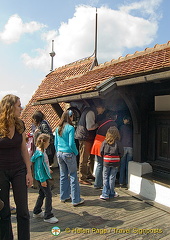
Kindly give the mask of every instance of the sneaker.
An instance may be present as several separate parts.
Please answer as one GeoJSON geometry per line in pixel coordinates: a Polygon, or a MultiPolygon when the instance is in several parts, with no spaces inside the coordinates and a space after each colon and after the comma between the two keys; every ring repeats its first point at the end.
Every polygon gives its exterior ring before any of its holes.
{"type": "Polygon", "coordinates": [[[84,203],[84,199],[82,197],[81,200],[79,203],[74,203],[73,206],[77,206],[84,203]]]}
{"type": "Polygon", "coordinates": [[[60,200],[60,202],[64,203],[72,199],[70,198],[72,197],[68,198],[64,200],[60,200]]]}
{"type": "Polygon", "coordinates": [[[44,212],[39,212],[41,213],[35,214],[33,212],[33,218],[43,218],[44,216],[44,212]]]}
{"type": "Polygon", "coordinates": [[[119,195],[116,191],[114,197],[119,197],[119,195]]]}
{"type": "Polygon", "coordinates": [[[106,198],[101,195],[100,194],[100,199],[103,200],[108,200],[110,198],[106,198]]]}
{"type": "Polygon", "coordinates": [[[90,181],[86,180],[79,180],[79,183],[85,185],[92,185],[92,183],[90,181]]]}
{"type": "Polygon", "coordinates": [[[53,224],[58,222],[58,219],[55,217],[53,217],[49,219],[44,219],[44,223],[45,222],[53,224]]]}

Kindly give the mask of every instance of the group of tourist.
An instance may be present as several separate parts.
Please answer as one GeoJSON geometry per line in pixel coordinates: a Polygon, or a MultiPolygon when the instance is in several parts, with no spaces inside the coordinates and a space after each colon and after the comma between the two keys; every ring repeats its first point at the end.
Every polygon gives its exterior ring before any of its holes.
{"type": "Polygon", "coordinates": [[[117,118],[117,114],[114,112],[106,109],[102,101],[97,101],[94,109],[85,106],[82,112],[75,134],[75,138],[79,140],[79,152],[80,156],[79,163],[79,180],[80,184],[89,185],[93,184],[88,180],[94,178],[92,174],[93,170],[94,169],[90,166],[94,166],[94,157],[97,164],[95,171],[95,177],[94,188],[99,189],[103,189],[100,198],[106,200],[112,197],[117,197],[118,195],[114,190],[115,183],[117,175],[118,169],[120,169],[119,174],[119,187],[127,187],[128,183],[128,164],[132,159],[132,140],[133,138],[132,133],[132,129],[131,120],[129,116],[123,116],[123,123],[118,131],[118,126],[116,122],[117,118]]]}
{"type": "Polygon", "coordinates": [[[107,110],[101,102],[96,105],[94,109],[84,106],[82,110],[81,115],[76,131],[73,122],[74,114],[72,110],[66,110],[62,115],[58,127],[56,128],[54,137],[51,128],[44,115],[41,111],[36,111],[32,116],[34,136],[33,152],[29,155],[26,145],[26,141],[25,126],[20,117],[22,109],[19,97],[9,94],[4,97],[0,102],[0,239],[5,240],[13,240],[13,235],[11,222],[10,203],[9,194],[11,185],[16,206],[18,233],[18,240],[30,240],[30,228],[28,204],[27,188],[33,186],[33,176],[37,183],[39,188],[39,192],[33,212],[33,218],[41,218],[48,223],[57,223],[58,219],[54,215],[52,211],[52,196],[50,180],[52,177],[52,171],[50,167],[56,151],[60,172],[60,201],[63,202],[70,200],[75,207],[85,202],[80,193],[80,184],[88,185],[92,185],[92,181],[88,180],[94,180],[94,188],[103,189],[99,199],[105,200],[119,196],[115,190],[115,182],[119,168],[119,180],[120,188],[128,184],[128,163],[132,158],[132,127],[128,116],[123,118],[124,123],[119,130],[116,122],[117,116],[113,111],[107,110]],[[79,173],[77,174],[77,156],[79,153],[79,173]],[[94,167],[94,156],[97,163],[95,172],[95,176],[93,175],[94,167]],[[45,200],[45,210],[43,213],[42,209],[44,198],[45,200]],[[79,141],[79,152],[76,145],[75,139],[79,141]]]}

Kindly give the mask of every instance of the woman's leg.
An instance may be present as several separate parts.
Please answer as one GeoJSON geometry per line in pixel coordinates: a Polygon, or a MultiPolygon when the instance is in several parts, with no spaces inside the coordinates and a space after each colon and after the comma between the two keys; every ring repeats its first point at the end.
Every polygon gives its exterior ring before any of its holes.
{"type": "Polygon", "coordinates": [[[99,188],[101,188],[103,185],[103,158],[99,156],[95,155],[95,161],[97,161],[97,165],[95,173],[95,178],[94,187],[99,188]]]}
{"type": "Polygon", "coordinates": [[[123,185],[124,183],[125,185],[125,177],[126,171],[125,173],[126,169],[126,165],[127,151],[125,147],[124,148],[124,154],[122,158],[121,157],[120,166],[120,170],[119,174],[120,172],[119,180],[119,184],[123,185]]]}
{"type": "Polygon", "coordinates": [[[63,154],[65,153],[59,152],[58,151],[57,156],[60,169],[60,200],[64,201],[65,200],[69,198],[70,198],[70,182],[68,174],[68,168],[64,160],[63,154]]]}
{"type": "Polygon", "coordinates": [[[132,161],[133,159],[133,149],[131,147],[127,147],[127,154],[126,167],[126,185],[128,185],[128,169],[129,161],[132,161]]]}
{"type": "Polygon", "coordinates": [[[80,190],[77,174],[77,165],[76,158],[75,154],[71,153],[65,153],[64,156],[64,160],[67,165],[69,176],[70,174],[70,179],[71,193],[72,203],[75,204],[80,202],[81,201],[80,194],[80,190]]]}
{"type": "Polygon", "coordinates": [[[28,207],[28,196],[26,182],[26,169],[24,168],[14,172],[11,180],[14,197],[15,205],[16,203],[17,219],[18,239],[19,240],[29,240],[30,238],[30,219],[28,207]]]}
{"type": "Polygon", "coordinates": [[[115,193],[115,189],[114,191],[115,185],[116,176],[118,169],[118,167],[111,167],[110,175],[109,179],[110,191],[110,197],[114,197],[115,193]]]}
{"type": "Polygon", "coordinates": [[[110,172],[110,167],[106,166],[104,166],[103,169],[103,185],[102,196],[105,198],[109,198],[110,192],[109,180],[110,172]]]}
{"type": "Polygon", "coordinates": [[[12,229],[11,220],[10,203],[9,197],[10,185],[10,177],[8,171],[0,171],[0,197],[4,203],[4,207],[3,208],[0,212],[0,239],[4,239],[13,240],[13,236],[12,229]]]}

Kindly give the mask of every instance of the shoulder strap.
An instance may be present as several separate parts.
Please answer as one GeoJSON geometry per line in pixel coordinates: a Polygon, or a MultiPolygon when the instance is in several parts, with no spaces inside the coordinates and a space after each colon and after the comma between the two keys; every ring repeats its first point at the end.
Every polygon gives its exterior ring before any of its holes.
{"type": "Polygon", "coordinates": [[[107,120],[107,121],[100,125],[98,128],[99,129],[107,123],[112,121],[113,122],[115,121],[111,120],[107,120]]]}

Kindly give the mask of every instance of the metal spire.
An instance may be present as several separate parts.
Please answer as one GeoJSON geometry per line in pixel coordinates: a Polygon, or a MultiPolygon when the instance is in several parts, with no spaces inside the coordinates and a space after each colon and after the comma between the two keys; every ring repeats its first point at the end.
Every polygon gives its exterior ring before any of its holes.
{"type": "Polygon", "coordinates": [[[97,16],[97,7],[96,10],[96,15],[95,28],[95,48],[94,53],[95,59],[97,62],[97,19],[98,21],[97,16]]]}
{"type": "Polygon", "coordinates": [[[54,40],[52,40],[52,51],[53,52],[49,53],[51,57],[51,70],[49,71],[53,71],[53,58],[55,55],[55,53],[53,49],[54,45],[54,40]]]}
{"type": "Polygon", "coordinates": [[[94,66],[98,66],[97,55],[97,22],[98,18],[97,9],[96,7],[96,11],[95,26],[95,47],[93,55],[94,55],[94,60],[90,68],[91,71],[94,67],[94,66]]]}

